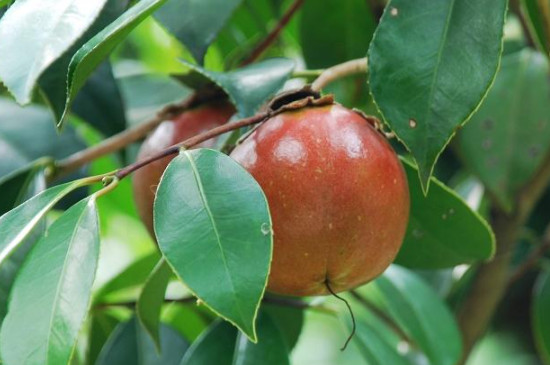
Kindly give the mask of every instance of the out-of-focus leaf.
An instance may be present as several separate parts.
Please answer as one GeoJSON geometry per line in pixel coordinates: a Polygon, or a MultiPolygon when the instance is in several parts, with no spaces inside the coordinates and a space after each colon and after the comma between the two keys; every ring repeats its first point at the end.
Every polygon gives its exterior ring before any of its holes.
{"type": "Polygon", "coordinates": [[[87,364],[95,364],[98,356],[101,350],[109,337],[116,327],[120,322],[118,318],[109,314],[107,311],[97,311],[92,314],[88,343],[88,348],[86,354],[87,364]]]}
{"type": "Polygon", "coordinates": [[[0,78],[20,104],[26,104],[30,102],[33,89],[40,75],[49,66],[67,50],[86,30],[90,26],[105,4],[106,0],[89,1],[85,0],[60,0],[50,3],[46,7],[41,0],[19,0],[10,7],[0,22],[0,55],[0,78]]]}
{"type": "Polygon", "coordinates": [[[305,61],[310,69],[319,68],[326,68],[345,61],[365,56],[376,26],[376,22],[369,9],[367,1],[359,0],[326,0],[322,1],[306,1],[303,6],[300,24],[300,35],[305,61]]]}
{"type": "Polygon", "coordinates": [[[550,148],[550,105],[547,100],[550,93],[548,59],[541,54],[532,50],[526,49],[520,52],[503,57],[502,64],[494,85],[478,112],[473,116],[471,122],[459,133],[458,142],[459,153],[466,165],[480,179],[502,207],[512,210],[512,200],[519,190],[534,174],[541,165],[550,148]]]}
{"type": "Polygon", "coordinates": [[[39,106],[30,106],[23,108],[19,106],[12,100],[0,98],[0,154],[2,158],[0,162],[0,178],[32,163],[36,160],[45,156],[49,156],[55,159],[63,158],[86,147],[82,140],[70,125],[62,132],[58,134],[55,129],[51,115],[46,108],[39,106]]]}
{"type": "Polygon", "coordinates": [[[547,0],[520,0],[521,10],[524,14],[525,18],[527,21],[528,30],[530,33],[536,44],[538,49],[548,57],[550,54],[550,41],[546,32],[545,27],[548,26],[545,22],[545,16],[544,11],[539,4],[543,4],[546,6],[550,7],[547,0]]]}
{"type": "Polygon", "coordinates": [[[105,60],[90,77],[75,99],[73,106],[73,112],[81,118],[93,126],[104,135],[108,137],[122,131],[126,128],[125,109],[122,101],[122,97],[113,75],[110,63],[105,60]]]}
{"type": "Polygon", "coordinates": [[[0,332],[0,352],[5,365],[26,363],[51,365],[64,364],[69,362],[76,344],[78,333],[87,313],[99,252],[99,227],[94,195],[74,205],[49,227],[45,236],[39,240],[25,261],[14,283],[10,297],[7,314],[0,332]]]}
{"type": "Polygon", "coordinates": [[[170,266],[162,258],[157,264],[149,276],[144,286],[136,305],[136,313],[141,323],[154,342],[156,347],[160,348],[159,328],[161,311],[165,296],[167,286],[172,273],[170,266]]]}
{"type": "Polygon", "coordinates": [[[197,297],[215,312],[237,326],[256,342],[255,321],[261,299],[265,289],[272,252],[271,220],[265,196],[256,181],[237,163],[229,157],[214,150],[197,149],[183,152],[172,160],[165,171],[158,188],[154,206],[154,221],[158,244],[164,256],[177,275],[197,297]]]}
{"type": "Polygon", "coordinates": [[[456,1],[452,0],[430,1],[391,0],[388,4],[369,48],[369,83],[373,97],[386,122],[411,152],[419,167],[419,174],[424,190],[428,188],[429,180],[438,157],[458,128],[467,121],[485,97],[494,79],[500,59],[507,0],[497,0],[489,2],[473,0],[456,1]]]}
{"type": "Polygon", "coordinates": [[[474,211],[453,191],[435,178],[431,178],[431,188],[426,197],[423,192],[416,169],[412,164],[402,160],[407,174],[411,204],[409,222],[403,244],[395,262],[408,267],[429,269],[444,268],[491,258],[495,249],[495,240],[493,232],[488,224],[479,214],[474,211]]]}
{"type": "Polygon", "coordinates": [[[273,58],[237,69],[226,73],[210,71],[189,63],[185,62],[184,63],[216,84],[224,90],[235,105],[241,118],[252,116],[265,101],[283,87],[284,83],[290,76],[295,66],[294,61],[284,58],[273,58]]]}
{"type": "Polygon", "coordinates": [[[230,17],[234,10],[238,7],[242,0],[203,0],[199,1],[187,0],[168,0],[166,4],[155,13],[155,17],[187,47],[199,63],[203,63],[205,53],[208,47],[215,39],[218,33],[230,17]]]}
{"type": "Polygon", "coordinates": [[[181,360],[189,345],[179,334],[177,331],[166,325],[160,325],[160,345],[161,353],[158,352],[152,340],[139,323],[136,317],[127,322],[119,324],[115,329],[105,344],[97,360],[96,365],[134,364],[147,365],[179,365],[181,360]]]}
{"type": "Polygon", "coordinates": [[[539,276],[534,291],[532,317],[533,330],[538,352],[546,364],[550,364],[550,293],[550,272],[544,270],[539,276]]]}

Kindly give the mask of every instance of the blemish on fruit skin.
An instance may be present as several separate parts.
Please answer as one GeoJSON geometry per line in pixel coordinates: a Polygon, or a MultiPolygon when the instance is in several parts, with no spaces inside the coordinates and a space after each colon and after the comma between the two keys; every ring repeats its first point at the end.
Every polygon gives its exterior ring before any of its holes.
{"type": "Polygon", "coordinates": [[[487,150],[491,148],[492,144],[492,140],[488,138],[489,139],[485,139],[482,143],[482,145],[483,149],[487,150]]]}
{"type": "Polygon", "coordinates": [[[455,212],[453,208],[450,208],[449,211],[449,215],[454,215],[455,212]]]}
{"type": "Polygon", "coordinates": [[[360,221],[362,221],[362,217],[360,214],[358,217],[357,215],[357,220],[360,221]]]}
{"type": "Polygon", "coordinates": [[[334,224],[330,223],[329,222],[328,227],[331,231],[333,229],[333,225],[334,224]]]}
{"type": "Polygon", "coordinates": [[[417,126],[417,122],[416,120],[411,118],[410,120],[409,118],[409,127],[412,128],[416,128],[417,126]]]}
{"type": "Polygon", "coordinates": [[[390,10],[390,14],[393,18],[394,17],[398,16],[399,12],[397,8],[393,7],[390,10]]]}
{"type": "Polygon", "coordinates": [[[442,219],[445,220],[446,220],[448,216],[446,215],[448,214],[444,213],[442,215],[442,219]]]}

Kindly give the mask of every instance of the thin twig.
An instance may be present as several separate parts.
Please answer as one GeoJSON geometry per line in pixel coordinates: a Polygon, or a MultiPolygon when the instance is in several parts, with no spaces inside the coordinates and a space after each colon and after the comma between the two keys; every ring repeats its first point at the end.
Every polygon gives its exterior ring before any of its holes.
{"type": "Polygon", "coordinates": [[[550,223],[545,230],[542,241],[531,253],[523,262],[514,272],[510,277],[508,287],[515,283],[531,270],[531,269],[535,267],[540,260],[544,255],[546,251],[550,249],[550,223]]]}
{"type": "Polygon", "coordinates": [[[370,8],[374,18],[377,23],[379,22],[383,14],[385,6],[384,2],[380,0],[366,0],[367,4],[370,8]]]}
{"type": "Polygon", "coordinates": [[[319,92],[329,84],[336,80],[346,76],[355,74],[366,73],[368,69],[368,65],[367,58],[357,59],[348,61],[334,66],[329,68],[322,72],[320,76],[312,83],[311,88],[314,91],[319,92]]]}
{"type": "Polygon", "coordinates": [[[509,4],[511,9],[518,17],[524,33],[527,43],[528,47],[534,47],[535,43],[532,34],[532,26],[529,25],[530,21],[526,19],[525,13],[523,5],[520,4],[520,0],[511,0],[509,4]]]}
{"type": "Polygon", "coordinates": [[[164,157],[179,153],[180,149],[186,149],[191,148],[207,140],[236,129],[262,122],[270,117],[272,113],[266,112],[231,123],[228,123],[192,137],[170,147],[162,151],[155,155],[129,165],[117,171],[115,175],[120,179],[122,179],[140,168],[164,157]]]}
{"type": "Polygon", "coordinates": [[[414,346],[414,342],[410,338],[397,324],[394,320],[368,300],[355,291],[351,289],[350,293],[354,298],[366,308],[372,312],[380,319],[394,332],[404,341],[414,346]]]}
{"type": "Polygon", "coordinates": [[[543,41],[544,45],[546,49],[550,49],[550,3],[546,0],[537,0],[538,9],[542,19],[543,26],[545,37],[543,41]]]}
{"type": "Polygon", "coordinates": [[[214,91],[204,91],[200,93],[196,92],[186,99],[179,103],[167,105],[158,112],[155,117],[132,128],[127,129],[88,148],[71,155],[66,158],[61,160],[56,163],[56,170],[51,178],[57,178],[65,176],[86,164],[108,154],[115,152],[144,137],[152,130],[165,120],[169,120],[189,109],[208,101],[220,98],[220,92],[216,90],[214,91]]]}
{"type": "Polygon", "coordinates": [[[258,59],[265,50],[276,40],[280,33],[303,4],[305,0],[295,0],[293,4],[288,8],[286,12],[281,18],[277,24],[262,42],[260,42],[246,59],[241,62],[241,66],[247,65],[253,62],[258,59]]]}

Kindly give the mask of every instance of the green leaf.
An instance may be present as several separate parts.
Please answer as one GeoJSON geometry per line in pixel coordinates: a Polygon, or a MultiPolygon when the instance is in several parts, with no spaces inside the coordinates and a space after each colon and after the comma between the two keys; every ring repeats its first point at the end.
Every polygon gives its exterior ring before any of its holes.
{"type": "Polygon", "coordinates": [[[289,351],[284,338],[274,320],[267,313],[262,313],[258,319],[258,336],[259,340],[257,344],[250,342],[244,334],[238,332],[226,322],[219,321],[215,322],[194,342],[185,355],[180,365],[208,365],[212,364],[223,365],[253,365],[257,364],[268,365],[282,365],[289,364],[289,351]]]}
{"type": "Polygon", "coordinates": [[[148,365],[178,365],[189,344],[181,337],[177,331],[166,325],[161,325],[160,330],[161,353],[158,353],[153,342],[150,337],[141,326],[135,317],[128,322],[119,324],[113,332],[103,348],[95,365],[133,364],[148,365]]]}
{"type": "Polygon", "coordinates": [[[397,350],[385,341],[383,337],[366,323],[362,322],[357,322],[357,329],[354,341],[365,360],[371,365],[384,365],[388,364],[397,365],[410,365],[410,362],[405,359],[404,357],[397,353],[397,350]]]}
{"type": "Polygon", "coordinates": [[[266,100],[280,90],[293,71],[295,66],[292,60],[284,58],[274,58],[246,66],[226,73],[220,72],[210,71],[182,60],[183,63],[221,87],[228,95],[231,100],[235,105],[241,118],[248,117],[253,115],[266,100]]]}
{"type": "Polygon", "coordinates": [[[154,208],[155,231],[160,248],[168,262],[178,276],[198,298],[216,313],[234,324],[255,342],[256,334],[254,323],[267,281],[272,252],[271,220],[265,196],[257,182],[237,163],[228,156],[210,149],[198,149],[183,152],[172,160],[165,171],[158,188],[154,208]]]}
{"type": "Polygon", "coordinates": [[[363,57],[366,53],[376,27],[376,22],[368,8],[367,2],[360,0],[349,0],[345,1],[335,0],[323,1],[306,1],[303,6],[300,24],[300,36],[303,49],[304,58],[309,68],[324,68],[353,59],[363,57]]]}
{"type": "Polygon", "coordinates": [[[471,171],[477,175],[501,206],[507,209],[512,208],[514,198],[525,183],[530,180],[541,165],[550,148],[550,105],[547,100],[550,93],[550,87],[548,83],[549,67],[547,58],[533,50],[526,49],[520,52],[503,57],[502,64],[494,85],[480,109],[473,117],[471,121],[458,135],[459,154],[471,171]]]}
{"type": "Polygon", "coordinates": [[[227,322],[218,320],[211,325],[188,349],[179,365],[209,365],[213,364],[220,365],[233,365],[233,354],[235,350],[235,343],[237,336],[237,330],[227,322]]]}
{"type": "Polygon", "coordinates": [[[208,310],[204,307],[193,305],[189,305],[188,303],[182,304],[175,302],[173,302],[163,308],[162,319],[164,323],[168,324],[178,331],[184,338],[191,342],[195,341],[198,336],[208,327],[209,321],[209,316],[203,313],[208,310]]]}
{"type": "Polygon", "coordinates": [[[290,350],[294,348],[298,340],[302,330],[304,322],[304,309],[293,308],[288,306],[264,304],[262,308],[264,312],[268,313],[270,317],[274,319],[277,326],[280,330],[286,342],[286,347],[290,350]]]}
{"type": "Polygon", "coordinates": [[[58,121],[58,126],[61,126],[77,93],[85,83],[87,79],[93,71],[109,54],[137,25],[163,4],[167,0],[142,0],[138,2],[113,22],[83,45],[76,53],[71,60],[69,67],[67,83],[68,87],[64,110],[61,117],[58,121]]]}
{"type": "Polygon", "coordinates": [[[40,222],[45,215],[59,200],[70,192],[85,184],[81,181],[76,181],[56,186],[48,189],[28,200],[0,217],[0,268],[7,263],[9,258],[19,247],[23,246],[26,239],[40,222]]]}
{"type": "Polygon", "coordinates": [[[204,60],[204,56],[208,47],[215,39],[217,35],[231,16],[233,12],[240,4],[243,0],[203,0],[199,1],[185,0],[168,0],[166,4],[155,13],[155,17],[186,46],[197,61],[202,64],[204,60]]]}
{"type": "Polygon", "coordinates": [[[273,319],[267,313],[262,313],[258,319],[257,332],[258,330],[258,343],[255,344],[249,341],[243,333],[238,333],[233,361],[233,365],[254,365],[258,364],[269,365],[290,365],[289,354],[289,350],[285,339],[273,319]]]}
{"type": "Polygon", "coordinates": [[[8,312],[0,333],[0,350],[3,362],[7,365],[28,363],[37,364],[65,364],[69,362],[75,346],[78,333],[87,313],[99,254],[99,228],[94,196],[74,205],[52,224],[45,236],[38,241],[23,265],[14,284],[10,297],[8,312]]]}
{"type": "Polygon", "coordinates": [[[544,271],[539,274],[534,290],[532,314],[532,323],[535,341],[539,354],[546,364],[550,364],[550,313],[548,309],[550,306],[550,272],[544,271]]]}
{"type": "MultiPolygon", "coordinates": [[[[71,46],[67,51],[46,69],[39,79],[38,84],[43,97],[53,113],[55,121],[59,121],[64,111],[67,95],[68,69],[72,58],[79,49],[94,36],[121,15],[127,7],[129,0],[107,0],[103,8],[90,26],[71,46]]],[[[91,79],[86,86],[93,87],[93,85],[103,71],[99,70],[93,74],[91,79]]]]}
{"type": "Polygon", "coordinates": [[[12,100],[0,97],[0,150],[2,150],[2,158],[0,162],[0,178],[28,165],[45,156],[50,156],[56,159],[65,157],[86,147],[83,141],[75,132],[74,128],[68,126],[61,133],[56,132],[51,114],[46,108],[34,105],[22,108],[12,100]]]}
{"type": "Polygon", "coordinates": [[[136,305],[136,312],[139,320],[153,340],[158,349],[160,349],[159,327],[161,310],[169,280],[172,274],[170,266],[162,258],[157,264],[149,276],[144,286],[136,305]]]}
{"type": "Polygon", "coordinates": [[[108,339],[120,322],[118,318],[112,315],[108,311],[102,310],[104,311],[94,311],[92,315],[90,328],[89,332],[88,347],[86,355],[88,361],[87,364],[95,364],[101,350],[108,339]]]}
{"type": "Polygon", "coordinates": [[[73,112],[94,127],[105,136],[109,137],[126,129],[126,123],[125,112],[122,97],[113,75],[110,63],[106,61],[99,65],[97,69],[88,80],[75,99],[73,107],[73,112]]]}
{"type": "Polygon", "coordinates": [[[375,303],[375,305],[392,317],[404,331],[424,352],[432,364],[445,365],[455,365],[461,356],[462,346],[461,336],[454,318],[447,306],[430,287],[410,271],[392,264],[383,275],[370,284],[359,289],[361,293],[375,303]]]}
{"type": "Polygon", "coordinates": [[[432,186],[426,197],[419,182],[416,168],[411,164],[402,160],[407,176],[411,201],[410,216],[405,238],[395,262],[408,267],[430,269],[450,267],[461,264],[490,259],[495,251],[495,240],[493,232],[487,222],[477,213],[470,208],[455,192],[433,177],[430,179],[432,186]]]}
{"type": "Polygon", "coordinates": [[[127,112],[127,116],[129,124],[134,125],[155,116],[159,109],[169,104],[182,100],[191,94],[191,90],[175,80],[165,75],[149,74],[139,74],[135,75],[130,75],[118,78],[117,81],[119,83],[127,112]]]}
{"type": "Polygon", "coordinates": [[[159,260],[159,255],[157,251],[154,252],[139,259],[129,265],[121,272],[99,289],[95,296],[94,303],[102,303],[116,301],[124,294],[130,291],[132,292],[143,285],[159,260]]]}
{"type": "MultiPolygon", "coordinates": [[[[38,194],[46,188],[46,180],[44,174],[44,165],[36,164],[15,173],[6,178],[0,180],[0,190],[3,194],[0,204],[0,214],[3,214],[30,198],[38,194]]],[[[43,219],[37,225],[29,234],[19,246],[18,250],[8,257],[0,267],[0,325],[3,320],[7,312],[8,298],[17,273],[29,251],[44,232],[45,228],[45,223],[43,219]]]]}
{"type": "Polygon", "coordinates": [[[41,73],[66,51],[86,30],[92,23],[105,4],[106,0],[89,1],[85,0],[65,0],[53,2],[46,7],[41,0],[18,0],[9,9],[0,21],[0,55],[0,78],[15,98],[21,104],[26,104],[30,102],[34,87],[41,73]]]}
{"type": "MultiPolygon", "coordinates": [[[[538,5],[540,0],[521,0],[521,10],[532,38],[535,42],[538,49],[548,57],[550,54],[550,39],[548,39],[545,29],[544,12],[538,5]]],[[[541,0],[546,1],[548,0],[541,0]]]]}
{"type": "Polygon", "coordinates": [[[427,190],[433,167],[439,155],[459,127],[466,122],[480,104],[493,82],[498,66],[502,49],[502,42],[507,0],[497,0],[489,2],[473,0],[443,0],[435,2],[428,0],[417,1],[401,0],[391,0],[387,6],[369,49],[369,81],[373,97],[386,122],[412,153],[419,167],[419,174],[423,187],[427,190]]]}

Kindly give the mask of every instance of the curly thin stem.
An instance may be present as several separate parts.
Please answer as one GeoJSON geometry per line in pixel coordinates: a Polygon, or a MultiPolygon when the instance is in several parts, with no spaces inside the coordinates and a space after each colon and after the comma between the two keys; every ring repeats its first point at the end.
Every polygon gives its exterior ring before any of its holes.
{"type": "Polygon", "coordinates": [[[325,70],[321,74],[312,84],[311,87],[312,90],[318,92],[320,91],[328,85],[336,80],[347,76],[356,74],[365,73],[368,71],[368,65],[367,58],[362,58],[345,62],[341,64],[336,65],[325,70]]]}

